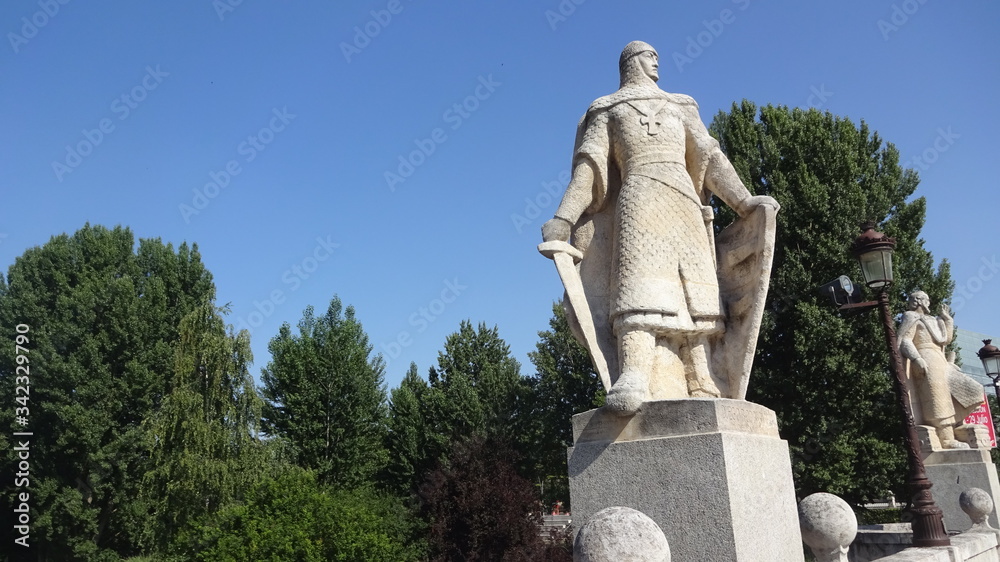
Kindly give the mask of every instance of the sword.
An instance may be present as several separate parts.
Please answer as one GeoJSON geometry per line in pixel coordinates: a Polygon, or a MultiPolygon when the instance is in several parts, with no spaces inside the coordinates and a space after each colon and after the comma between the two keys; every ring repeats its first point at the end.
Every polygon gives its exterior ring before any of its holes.
{"type": "Polygon", "coordinates": [[[584,344],[591,356],[594,365],[607,392],[611,390],[611,381],[606,359],[598,346],[598,341],[591,311],[587,301],[580,275],[575,265],[584,258],[582,252],[567,242],[559,240],[540,243],[537,250],[543,255],[553,260],[567,293],[568,299],[578,321],[585,340],[584,344]]]}

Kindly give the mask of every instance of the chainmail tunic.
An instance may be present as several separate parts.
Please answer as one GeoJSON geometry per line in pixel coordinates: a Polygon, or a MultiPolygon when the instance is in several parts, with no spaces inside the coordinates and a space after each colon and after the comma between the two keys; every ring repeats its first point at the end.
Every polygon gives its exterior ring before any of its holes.
{"type": "Polygon", "coordinates": [[[695,324],[708,324],[713,330],[722,314],[713,244],[706,226],[706,219],[711,221],[711,208],[703,206],[701,194],[697,193],[686,165],[686,152],[689,140],[679,105],[663,99],[635,99],[615,104],[591,116],[583,136],[578,157],[602,158],[593,151],[604,150],[622,178],[615,211],[616,225],[611,268],[618,276],[611,308],[612,317],[627,313],[655,313],[683,319],[681,326],[667,319],[672,328],[695,329],[695,324]]]}

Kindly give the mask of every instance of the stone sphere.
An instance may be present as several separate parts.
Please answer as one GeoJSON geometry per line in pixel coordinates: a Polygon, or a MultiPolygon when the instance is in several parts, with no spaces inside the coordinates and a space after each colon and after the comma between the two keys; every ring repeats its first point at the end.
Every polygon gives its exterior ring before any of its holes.
{"type": "Polygon", "coordinates": [[[845,501],[835,495],[821,492],[813,494],[803,499],[798,506],[800,525],[803,541],[813,549],[827,551],[851,544],[856,536],[858,528],[857,520],[853,511],[845,501]]]}
{"type": "Polygon", "coordinates": [[[574,561],[579,562],[616,562],[620,561],[639,562],[670,562],[671,557],[667,540],[657,523],[643,513],[631,508],[615,506],[604,509],[594,514],[578,532],[574,547],[574,561]]]}
{"type": "Polygon", "coordinates": [[[993,510],[994,504],[993,500],[987,491],[977,488],[970,488],[962,493],[959,498],[961,508],[970,518],[975,523],[984,523],[993,510]]]}

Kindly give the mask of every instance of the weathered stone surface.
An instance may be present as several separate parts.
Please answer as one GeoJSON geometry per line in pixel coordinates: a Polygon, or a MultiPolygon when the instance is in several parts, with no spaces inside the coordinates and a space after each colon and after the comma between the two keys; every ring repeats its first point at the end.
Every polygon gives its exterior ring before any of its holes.
{"type": "Polygon", "coordinates": [[[606,406],[621,415],[632,415],[644,401],[687,398],[745,398],[771,268],[778,203],[770,196],[752,196],[702,122],[695,101],[686,95],[667,93],[658,87],[658,54],[649,44],[632,41],[623,51],[620,60],[621,89],[592,103],[577,130],[572,177],[554,218],[543,225],[540,252],[554,260],[567,291],[567,317],[576,337],[587,348],[608,391],[606,406]],[[732,208],[740,218],[715,237],[712,196],[732,208]]]}
{"type": "MultiPolygon", "coordinates": [[[[996,467],[992,462],[988,449],[970,449],[966,450],[947,450],[931,453],[924,461],[926,474],[933,484],[931,492],[937,505],[943,512],[945,528],[950,531],[965,531],[971,527],[972,523],[962,510],[959,499],[962,493],[971,487],[980,488],[990,494],[995,500],[1000,492],[1000,482],[996,467]]],[[[995,509],[989,516],[989,524],[995,528],[999,526],[995,509]]]]}
{"type": "Polygon", "coordinates": [[[991,442],[988,428],[984,425],[972,424],[961,424],[954,429],[956,440],[966,443],[973,449],[985,449],[987,450],[991,448],[991,442]]]}
{"type": "Polygon", "coordinates": [[[857,519],[853,511],[845,501],[835,495],[827,493],[815,493],[803,499],[799,504],[799,520],[803,541],[809,546],[819,562],[848,562],[848,549],[857,534],[857,519]]]}
{"type": "Polygon", "coordinates": [[[578,532],[574,546],[574,562],[670,562],[671,556],[668,542],[659,526],[652,519],[638,511],[627,507],[615,506],[601,510],[588,520],[578,532]]]}
{"type": "Polygon", "coordinates": [[[573,416],[574,443],[627,441],[681,435],[689,435],[722,432],[737,432],[779,438],[775,413],[764,406],[744,401],[721,399],[690,399],[646,402],[632,417],[619,416],[603,408],[596,409],[573,416]]]}
{"type": "Polygon", "coordinates": [[[891,524],[867,525],[859,526],[856,536],[850,547],[848,559],[852,562],[865,562],[882,559],[900,552],[912,546],[912,531],[910,523],[889,523],[891,524]]]}
{"type": "Polygon", "coordinates": [[[884,562],[996,562],[1000,561],[997,548],[998,544],[996,536],[992,534],[978,533],[964,533],[950,537],[952,546],[921,548],[911,547],[888,556],[879,556],[874,558],[859,556],[855,557],[852,549],[851,562],[866,562],[877,560],[884,562]]]}
{"type": "Polygon", "coordinates": [[[628,439],[613,440],[607,424],[593,423],[594,419],[609,421],[615,416],[592,411],[573,417],[577,443],[569,452],[570,490],[574,516],[585,519],[609,506],[626,506],[640,511],[654,519],[665,533],[675,560],[688,560],[730,562],[766,560],[770,562],[802,561],[803,554],[787,444],[777,436],[773,412],[761,406],[737,400],[691,400],[649,401],[640,408],[635,428],[629,429],[628,439]],[[673,426],[660,427],[651,420],[660,420],[665,424],[678,420],[680,427],[692,428],[689,433],[679,433],[673,426]]]}

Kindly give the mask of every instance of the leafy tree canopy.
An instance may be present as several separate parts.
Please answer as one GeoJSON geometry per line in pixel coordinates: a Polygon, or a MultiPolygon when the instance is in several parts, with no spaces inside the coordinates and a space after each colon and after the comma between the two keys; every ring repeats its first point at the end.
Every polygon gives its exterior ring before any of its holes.
{"type": "Polygon", "coordinates": [[[265,428],[268,433],[289,440],[296,452],[298,465],[315,470],[322,483],[356,487],[369,481],[389,461],[385,445],[387,398],[384,382],[384,363],[380,355],[372,356],[372,348],[352,306],[344,309],[339,298],[334,297],[324,315],[316,317],[311,307],[306,309],[298,325],[298,334],[294,334],[286,322],[268,346],[273,358],[262,372],[263,393],[268,402],[264,409],[265,428]]]}
{"type": "MultiPolygon", "coordinates": [[[[13,426],[15,373],[13,344],[17,324],[30,326],[27,343],[30,373],[29,425],[22,429],[35,432],[31,442],[31,491],[33,547],[42,560],[97,560],[135,554],[144,519],[136,518],[134,504],[147,459],[142,421],[162,405],[174,363],[174,351],[181,319],[203,302],[214,298],[215,288],[195,246],[182,245],[176,248],[155,238],[136,242],[130,229],[119,227],[113,229],[87,225],[72,235],[57,235],[43,246],[29,249],[9,268],[5,281],[0,275],[0,321],[10,353],[0,353],[0,426],[13,426]]],[[[0,472],[13,475],[14,457],[8,435],[0,435],[0,445],[4,451],[0,472]]],[[[0,483],[0,509],[10,514],[14,497],[13,478],[0,483]]],[[[3,527],[0,536],[8,544],[12,544],[11,527],[3,527]]]]}
{"type": "Polygon", "coordinates": [[[404,562],[420,560],[426,549],[425,545],[413,536],[414,524],[395,499],[364,490],[337,490],[321,485],[313,472],[293,468],[275,478],[267,478],[251,489],[244,503],[232,505],[206,521],[183,539],[191,544],[198,560],[227,562],[296,560],[306,562],[340,561],[359,562],[404,562]]]}
{"type": "Polygon", "coordinates": [[[586,349],[577,342],[570,330],[563,305],[557,302],[553,307],[553,315],[549,322],[550,330],[539,332],[539,342],[529,356],[536,369],[535,375],[529,379],[531,413],[528,418],[530,425],[531,457],[536,460],[535,472],[547,506],[559,500],[569,509],[568,475],[566,448],[572,445],[572,416],[601,406],[604,402],[604,389],[586,349]]]}
{"type": "Polygon", "coordinates": [[[143,479],[142,505],[151,516],[144,543],[150,551],[166,552],[177,533],[198,519],[242,498],[243,493],[268,469],[266,446],[259,439],[262,401],[255,388],[248,367],[252,361],[248,332],[234,334],[226,328],[222,315],[225,311],[205,302],[182,319],[170,389],[160,408],[147,419],[147,441],[150,453],[150,468],[143,479]]]}

